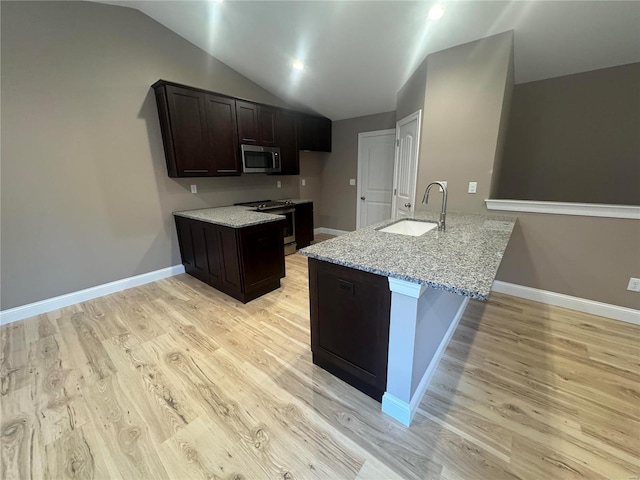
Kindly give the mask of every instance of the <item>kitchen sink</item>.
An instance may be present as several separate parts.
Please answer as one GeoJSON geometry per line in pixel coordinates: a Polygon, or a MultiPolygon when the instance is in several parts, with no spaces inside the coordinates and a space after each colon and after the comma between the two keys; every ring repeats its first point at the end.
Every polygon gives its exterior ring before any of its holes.
{"type": "Polygon", "coordinates": [[[390,233],[413,236],[420,236],[437,227],[437,223],[411,220],[402,220],[379,230],[380,232],[390,233]]]}

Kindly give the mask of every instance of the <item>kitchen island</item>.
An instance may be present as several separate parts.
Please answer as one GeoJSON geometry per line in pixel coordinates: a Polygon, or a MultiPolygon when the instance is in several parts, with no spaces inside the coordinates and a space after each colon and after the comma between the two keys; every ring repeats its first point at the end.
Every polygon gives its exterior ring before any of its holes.
{"type": "Polygon", "coordinates": [[[213,287],[245,303],[280,287],[280,279],[285,276],[283,229],[285,220],[283,216],[253,211],[249,207],[239,206],[231,206],[174,212],[182,261],[186,272],[213,287]]]}
{"type": "MultiPolygon", "coordinates": [[[[388,220],[303,249],[299,252],[309,257],[309,272],[312,352],[315,363],[382,403],[382,410],[404,424],[409,425],[439,361],[470,298],[486,301],[516,220],[511,217],[448,213],[446,231],[431,230],[419,237],[383,232],[383,228],[402,220],[388,220]]],[[[437,222],[437,214],[424,212],[414,215],[413,220],[424,222],[437,222]]]]}

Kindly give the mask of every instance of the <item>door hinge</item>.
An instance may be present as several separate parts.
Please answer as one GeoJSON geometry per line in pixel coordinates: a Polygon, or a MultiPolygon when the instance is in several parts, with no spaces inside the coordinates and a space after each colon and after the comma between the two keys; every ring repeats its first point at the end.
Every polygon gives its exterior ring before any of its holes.
{"type": "Polygon", "coordinates": [[[394,193],[392,194],[397,195],[397,188],[394,188],[394,193]]]}
{"type": "Polygon", "coordinates": [[[396,146],[399,147],[400,141],[399,143],[399,139],[397,139],[396,142],[396,146]]]}

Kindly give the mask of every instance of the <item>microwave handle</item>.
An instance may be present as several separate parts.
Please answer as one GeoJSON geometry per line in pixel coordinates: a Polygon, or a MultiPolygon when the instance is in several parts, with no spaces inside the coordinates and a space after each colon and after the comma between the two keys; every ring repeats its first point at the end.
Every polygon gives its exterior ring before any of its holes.
{"type": "Polygon", "coordinates": [[[275,169],[279,169],[280,167],[280,157],[278,152],[274,152],[274,167],[275,169]]]}

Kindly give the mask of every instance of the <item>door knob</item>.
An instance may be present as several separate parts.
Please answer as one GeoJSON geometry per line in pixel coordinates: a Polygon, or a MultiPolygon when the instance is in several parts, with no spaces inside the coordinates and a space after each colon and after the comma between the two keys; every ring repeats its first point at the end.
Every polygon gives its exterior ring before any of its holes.
{"type": "Polygon", "coordinates": [[[404,206],[408,208],[412,207],[411,206],[411,203],[405,203],[404,206]]]}
{"type": "Polygon", "coordinates": [[[366,197],[365,196],[361,196],[360,199],[364,201],[365,199],[366,201],[366,197]]]}

